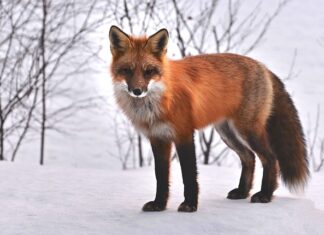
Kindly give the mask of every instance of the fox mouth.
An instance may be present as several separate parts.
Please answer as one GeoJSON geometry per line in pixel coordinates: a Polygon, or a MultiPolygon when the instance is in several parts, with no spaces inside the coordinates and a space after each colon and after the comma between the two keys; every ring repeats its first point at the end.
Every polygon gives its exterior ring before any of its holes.
{"type": "Polygon", "coordinates": [[[128,87],[127,83],[124,81],[120,81],[122,82],[114,82],[114,89],[115,95],[119,96],[123,96],[127,95],[127,97],[129,97],[134,100],[141,100],[150,99],[154,98],[161,97],[162,94],[164,90],[164,84],[160,82],[150,82],[145,90],[140,92],[136,92],[135,90],[129,90],[128,87]]]}

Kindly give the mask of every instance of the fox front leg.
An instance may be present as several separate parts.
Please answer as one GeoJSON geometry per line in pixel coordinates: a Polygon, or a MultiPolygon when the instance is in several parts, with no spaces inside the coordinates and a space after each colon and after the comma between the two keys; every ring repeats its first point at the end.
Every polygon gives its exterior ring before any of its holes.
{"type": "Polygon", "coordinates": [[[169,194],[169,170],[170,166],[171,148],[171,142],[164,141],[160,140],[151,140],[151,145],[154,157],[155,163],[155,172],[157,184],[156,191],[156,196],[154,201],[150,201],[143,205],[143,211],[161,211],[166,209],[167,202],[169,194]]]}
{"type": "Polygon", "coordinates": [[[196,160],[195,147],[194,142],[193,135],[192,135],[184,141],[176,144],[176,149],[178,154],[181,167],[184,187],[184,195],[185,199],[178,208],[178,212],[193,212],[197,210],[198,202],[198,193],[199,189],[197,179],[197,169],[196,160]]]}

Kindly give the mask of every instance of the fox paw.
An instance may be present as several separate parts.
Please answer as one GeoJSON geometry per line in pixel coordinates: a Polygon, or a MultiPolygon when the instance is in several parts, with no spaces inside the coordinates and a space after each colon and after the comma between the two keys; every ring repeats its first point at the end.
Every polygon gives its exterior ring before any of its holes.
{"type": "Polygon", "coordinates": [[[255,194],[251,197],[251,202],[254,203],[269,203],[271,200],[272,196],[265,193],[261,191],[255,194]]]}
{"type": "Polygon", "coordinates": [[[179,205],[178,210],[180,212],[193,212],[197,211],[197,205],[183,201],[185,202],[183,202],[179,205]]]}
{"type": "Polygon", "coordinates": [[[228,193],[227,198],[230,199],[243,199],[247,198],[248,194],[249,193],[245,193],[240,190],[237,188],[236,188],[232,190],[228,193]]]}
{"type": "Polygon", "coordinates": [[[162,211],[166,209],[166,206],[165,205],[161,205],[161,204],[154,201],[148,201],[150,202],[145,203],[142,209],[142,210],[147,212],[149,211],[153,212],[151,211],[162,211]]]}

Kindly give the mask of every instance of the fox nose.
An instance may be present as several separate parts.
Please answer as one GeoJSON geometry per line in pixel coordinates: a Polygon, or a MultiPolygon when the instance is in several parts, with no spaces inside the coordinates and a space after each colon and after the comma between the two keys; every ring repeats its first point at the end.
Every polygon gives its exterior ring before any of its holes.
{"type": "Polygon", "coordinates": [[[142,89],[138,88],[134,88],[136,89],[132,89],[134,90],[132,91],[134,95],[138,96],[142,94],[142,89]]]}

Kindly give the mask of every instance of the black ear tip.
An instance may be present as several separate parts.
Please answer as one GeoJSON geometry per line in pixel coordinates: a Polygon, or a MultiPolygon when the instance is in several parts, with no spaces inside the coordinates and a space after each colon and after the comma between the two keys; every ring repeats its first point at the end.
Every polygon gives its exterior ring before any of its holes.
{"type": "Polygon", "coordinates": [[[110,28],[109,33],[110,33],[115,30],[117,30],[121,31],[122,30],[118,27],[114,25],[113,24],[110,28]]]}
{"type": "Polygon", "coordinates": [[[160,32],[164,32],[167,36],[168,37],[169,37],[169,33],[167,29],[166,28],[162,28],[160,31],[160,32]]]}
{"type": "Polygon", "coordinates": [[[116,28],[116,26],[112,25],[109,30],[109,35],[111,35],[116,28]]]}

